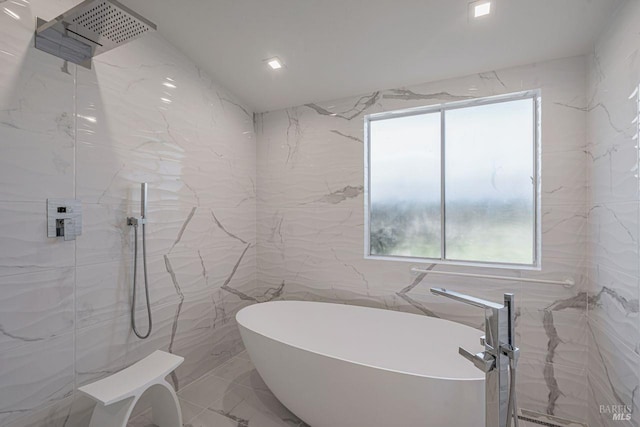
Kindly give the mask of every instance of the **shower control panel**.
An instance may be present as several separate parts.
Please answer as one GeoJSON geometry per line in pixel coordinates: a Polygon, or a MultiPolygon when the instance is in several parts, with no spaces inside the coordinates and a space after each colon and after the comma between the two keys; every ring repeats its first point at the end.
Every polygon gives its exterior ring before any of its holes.
{"type": "Polygon", "coordinates": [[[82,208],[80,200],[68,199],[47,199],[47,236],[53,238],[62,237],[66,241],[76,240],[76,236],[82,235],[82,208]]]}

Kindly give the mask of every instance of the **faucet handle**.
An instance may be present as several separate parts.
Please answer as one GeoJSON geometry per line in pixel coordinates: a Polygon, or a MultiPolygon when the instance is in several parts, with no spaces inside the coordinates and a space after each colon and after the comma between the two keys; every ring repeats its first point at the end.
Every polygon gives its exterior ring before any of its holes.
{"type": "Polygon", "coordinates": [[[64,240],[67,241],[71,241],[76,240],[76,235],[75,224],[74,219],[70,218],[64,218],[62,220],[64,236],[64,240]]]}
{"type": "Polygon", "coordinates": [[[484,335],[480,337],[480,343],[482,346],[486,346],[486,336],[484,335]]]}
{"type": "Polygon", "coordinates": [[[520,355],[520,349],[517,347],[512,346],[508,344],[504,344],[500,347],[504,355],[505,355],[510,358],[509,359],[513,360],[516,364],[518,360],[520,355]]]}
{"type": "Polygon", "coordinates": [[[495,366],[495,360],[493,356],[489,355],[485,352],[481,352],[476,354],[473,354],[461,347],[459,347],[459,354],[465,358],[470,361],[479,369],[485,373],[490,372],[495,366]]]}

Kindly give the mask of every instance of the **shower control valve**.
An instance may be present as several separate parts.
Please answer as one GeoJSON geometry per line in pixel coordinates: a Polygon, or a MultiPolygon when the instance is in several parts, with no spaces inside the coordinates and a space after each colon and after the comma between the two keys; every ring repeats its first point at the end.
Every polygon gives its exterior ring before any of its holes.
{"type": "Polygon", "coordinates": [[[65,241],[71,241],[76,239],[76,237],[82,234],[82,209],[80,200],[66,199],[47,199],[47,236],[51,238],[63,237],[65,241]]]}

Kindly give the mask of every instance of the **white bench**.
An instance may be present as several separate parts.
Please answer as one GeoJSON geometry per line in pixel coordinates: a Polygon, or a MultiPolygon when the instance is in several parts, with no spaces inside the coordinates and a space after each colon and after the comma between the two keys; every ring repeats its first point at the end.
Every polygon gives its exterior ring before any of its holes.
{"type": "Polygon", "coordinates": [[[178,399],[173,387],[164,379],[184,361],[182,357],[158,350],[147,357],[117,373],[95,382],[79,388],[78,390],[95,400],[97,404],[93,412],[89,427],[126,427],[128,420],[135,405],[145,392],[150,392],[153,421],[158,427],[182,427],[182,417],[178,399]]]}

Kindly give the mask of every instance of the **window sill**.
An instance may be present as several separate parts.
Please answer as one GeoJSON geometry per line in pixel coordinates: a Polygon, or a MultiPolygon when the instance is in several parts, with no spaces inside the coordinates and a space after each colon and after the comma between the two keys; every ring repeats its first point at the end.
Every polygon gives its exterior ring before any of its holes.
{"type": "Polygon", "coordinates": [[[542,266],[538,264],[533,265],[523,264],[509,264],[499,263],[481,262],[453,261],[412,257],[392,256],[370,255],[366,255],[363,257],[367,260],[386,261],[390,261],[431,265],[433,264],[437,265],[463,267],[470,267],[500,270],[519,271],[542,271],[542,266]]]}

